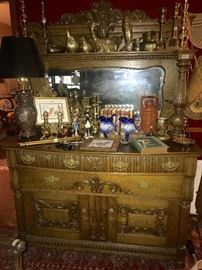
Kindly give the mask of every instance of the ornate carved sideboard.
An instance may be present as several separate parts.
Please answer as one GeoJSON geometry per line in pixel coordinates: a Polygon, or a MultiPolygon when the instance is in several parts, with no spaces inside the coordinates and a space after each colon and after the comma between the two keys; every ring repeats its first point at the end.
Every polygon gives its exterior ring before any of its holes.
{"type": "Polygon", "coordinates": [[[186,238],[187,240],[189,214],[193,193],[193,186],[197,157],[200,151],[196,146],[182,147],[175,143],[169,143],[170,147],[168,154],[154,155],[141,155],[128,145],[120,145],[118,152],[90,152],[77,149],[70,151],[59,150],[55,145],[33,146],[21,147],[4,142],[4,149],[6,149],[11,178],[11,185],[14,193],[18,227],[20,239],[38,244],[48,244],[54,246],[67,246],[73,248],[84,248],[109,252],[126,252],[138,256],[174,259],[178,265],[183,265],[184,261],[186,238]]]}
{"type": "MultiPolygon", "coordinates": [[[[168,153],[159,155],[142,155],[138,153],[128,145],[120,145],[117,152],[97,152],[83,151],[78,148],[71,151],[66,151],[59,149],[54,145],[48,145],[20,147],[16,145],[4,146],[7,152],[8,161],[11,177],[11,184],[14,192],[18,226],[20,237],[28,242],[48,244],[55,246],[68,246],[72,248],[82,248],[112,252],[122,252],[149,257],[175,259],[178,266],[184,265],[185,248],[190,207],[193,194],[193,184],[195,175],[197,158],[200,152],[196,145],[182,146],[176,143],[168,142],[170,146],[168,153]]],[[[45,16],[40,24],[28,24],[28,33],[34,37],[43,58],[47,74],[61,76],[79,71],[95,69],[106,69],[146,70],[155,67],[162,69],[165,76],[160,76],[154,84],[159,91],[162,98],[161,116],[171,118],[175,130],[180,133],[184,126],[184,119],[183,110],[186,103],[186,86],[188,70],[193,53],[186,47],[187,35],[179,31],[180,36],[175,36],[172,20],[165,22],[164,9],[159,20],[152,20],[142,11],[123,12],[112,9],[106,1],[95,2],[92,10],[76,14],[65,14],[55,25],[47,25],[45,16]],[[77,45],[72,49],[68,43],[70,31],[74,40],[93,42],[94,50],[87,49],[84,45],[77,52],[77,45]],[[155,33],[156,37],[154,42],[155,50],[149,46],[142,49],[136,46],[136,42],[142,41],[143,36],[155,33]],[[118,47],[111,47],[115,37],[118,47]]],[[[53,94],[50,85],[39,79],[33,80],[32,85],[33,93],[43,97],[53,94]]],[[[141,87],[137,88],[135,93],[134,84],[129,97],[140,96],[141,87]]],[[[143,46],[150,45],[152,40],[143,41],[143,46]]],[[[88,87],[84,91],[88,95],[88,87]]],[[[115,86],[113,90],[119,88],[115,86]]]]}

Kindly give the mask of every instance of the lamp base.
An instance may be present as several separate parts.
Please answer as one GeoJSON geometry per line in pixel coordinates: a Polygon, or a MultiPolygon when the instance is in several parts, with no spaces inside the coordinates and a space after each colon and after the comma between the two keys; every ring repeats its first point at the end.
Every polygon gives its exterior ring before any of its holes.
{"type": "Polygon", "coordinates": [[[30,90],[20,90],[16,92],[16,99],[17,105],[15,108],[14,112],[14,116],[16,123],[17,127],[19,130],[19,139],[26,140],[28,140],[32,138],[36,138],[37,135],[35,127],[36,123],[37,115],[37,111],[33,103],[33,101],[32,94],[30,90]]]}

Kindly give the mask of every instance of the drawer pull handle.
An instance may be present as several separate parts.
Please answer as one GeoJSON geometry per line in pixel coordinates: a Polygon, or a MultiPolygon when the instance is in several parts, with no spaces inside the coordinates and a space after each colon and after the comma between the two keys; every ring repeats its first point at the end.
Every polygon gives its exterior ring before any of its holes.
{"type": "Polygon", "coordinates": [[[113,164],[112,165],[113,169],[120,172],[127,170],[127,169],[129,165],[128,163],[119,161],[120,162],[117,162],[113,164]]]}
{"type": "Polygon", "coordinates": [[[145,188],[150,188],[151,186],[151,184],[147,182],[143,181],[139,182],[138,185],[139,187],[144,189],[145,188]]]}
{"type": "Polygon", "coordinates": [[[78,167],[79,165],[79,161],[72,158],[68,159],[65,159],[64,162],[64,166],[69,169],[74,169],[78,167]]]}
{"type": "Polygon", "coordinates": [[[56,177],[52,175],[50,176],[48,176],[44,177],[44,178],[47,183],[52,184],[59,181],[59,177],[56,177]]]}
{"type": "Polygon", "coordinates": [[[179,166],[180,165],[179,162],[174,162],[170,161],[172,162],[163,163],[162,166],[163,169],[168,172],[172,172],[176,170],[179,166]]]}

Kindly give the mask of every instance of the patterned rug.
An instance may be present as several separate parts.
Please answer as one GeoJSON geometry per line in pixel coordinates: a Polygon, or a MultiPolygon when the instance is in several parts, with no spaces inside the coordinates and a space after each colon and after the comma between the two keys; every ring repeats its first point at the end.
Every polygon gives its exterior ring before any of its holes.
{"type": "MultiPolygon", "coordinates": [[[[23,270],[56,270],[60,269],[67,270],[179,270],[175,268],[173,261],[163,260],[148,259],[130,255],[119,255],[111,253],[108,253],[73,250],[65,249],[64,247],[55,249],[52,248],[38,247],[32,245],[27,248],[23,254],[23,270]]],[[[16,227],[0,227],[0,270],[11,270],[11,239],[15,239],[17,234],[16,227]],[[7,241],[2,241],[1,235],[5,240],[7,241]]],[[[200,241],[198,241],[198,234],[193,232],[194,247],[196,251],[197,260],[202,258],[202,252],[200,248],[200,241]]],[[[185,261],[185,268],[180,270],[190,270],[194,262],[192,257],[187,253],[185,261]]]]}
{"type": "MultiPolygon", "coordinates": [[[[70,270],[171,270],[175,269],[173,261],[150,260],[137,257],[130,256],[124,255],[119,255],[102,253],[68,250],[61,250],[42,248],[37,248],[31,245],[23,255],[23,262],[24,270],[55,270],[59,269],[70,270]]],[[[11,251],[10,247],[0,246],[0,270],[11,270],[11,264],[10,255],[11,251]]]]}

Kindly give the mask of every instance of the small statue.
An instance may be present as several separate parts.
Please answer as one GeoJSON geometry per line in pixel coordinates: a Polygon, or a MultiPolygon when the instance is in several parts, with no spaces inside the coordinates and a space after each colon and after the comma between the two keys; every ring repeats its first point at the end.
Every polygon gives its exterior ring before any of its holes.
{"type": "Polygon", "coordinates": [[[87,138],[91,138],[92,137],[90,131],[91,127],[90,118],[88,114],[86,116],[86,122],[84,126],[85,128],[85,133],[84,137],[87,138]]]}
{"type": "Polygon", "coordinates": [[[78,136],[78,132],[79,126],[78,121],[75,119],[73,122],[72,126],[74,131],[74,136],[78,136]]]}
{"type": "Polygon", "coordinates": [[[123,24],[122,29],[123,27],[124,38],[125,44],[123,48],[121,49],[124,51],[131,51],[132,49],[131,44],[133,36],[132,25],[132,21],[130,17],[130,14],[125,14],[124,21],[123,19],[123,24]]]}
{"type": "Polygon", "coordinates": [[[108,52],[113,52],[117,51],[118,47],[117,40],[114,38],[101,38],[97,37],[95,30],[95,28],[96,24],[94,22],[91,26],[91,32],[94,44],[95,44],[95,48],[96,52],[105,52],[110,53],[108,52]]]}
{"type": "Polygon", "coordinates": [[[65,135],[65,130],[63,122],[63,118],[64,116],[62,112],[58,112],[57,116],[58,118],[58,137],[64,137],[65,135]]]}
{"type": "Polygon", "coordinates": [[[70,52],[77,52],[79,51],[79,47],[80,47],[78,42],[75,37],[73,37],[68,29],[66,31],[66,36],[67,38],[66,43],[66,47],[69,53],[70,52]]]}
{"type": "Polygon", "coordinates": [[[93,44],[89,41],[83,36],[82,38],[81,36],[81,51],[84,52],[89,53],[87,52],[92,52],[94,49],[93,44]]]}
{"type": "Polygon", "coordinates": [[[46,111],[43,112],[43,117],[44,121],[42,129],[42,134],[43,134],[41,138],[40,137],[41,141],[43,139],[47,139],[49,138],[51,134],[50,129],[50,124],[48,120],[48,112],[46,111]]]}

